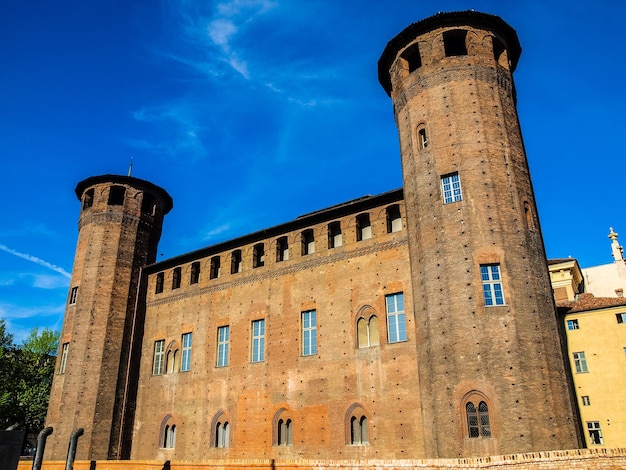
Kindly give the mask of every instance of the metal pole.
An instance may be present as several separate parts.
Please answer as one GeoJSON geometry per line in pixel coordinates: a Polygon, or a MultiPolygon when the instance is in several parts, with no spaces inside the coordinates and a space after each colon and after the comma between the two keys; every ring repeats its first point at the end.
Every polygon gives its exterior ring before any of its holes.
{"type": "Polygon", "coordinates": [[[77,428],[72,432],[69,443],[68,452],[66,460],[66,466],[65,470],[72,470],[76,452],[78,438],[83,435],[85,429],[81,428],[77,428]]]}
{"type": "Polygon", "coordinates": [[[48,436],[53,433],[53,428],[49,426],[43,429],[39,434],[37,438],[37,444],[35,456],[33,461],[32,470],[41,470],[46,441],[48,436]]]}

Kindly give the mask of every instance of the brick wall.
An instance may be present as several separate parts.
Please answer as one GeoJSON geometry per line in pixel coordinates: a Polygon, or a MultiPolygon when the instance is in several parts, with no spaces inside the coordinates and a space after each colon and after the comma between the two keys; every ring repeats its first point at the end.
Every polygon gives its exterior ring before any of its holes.
{"type": "MultiPolygon", "coordinates": [[[[433,470],[459,470],[470,469],[511,470],[556,470],[565,469],[614,470],[626,468],[626,447],[615,449],[589,449],[543,452],[474,458],[435,460],[431,459],[409,460],[275,460],[267,459],[233,460],[214,460],[203,463],[193,463],[153,461],[76,461],[73,470],[231,470],[254,469],[290,470],[294,469],[305,470],[353,469],[368,470],[426,469],[433,470]]],[[[42,470],[65,470],[65,462],[44,462],[42,470]]],[[[30,470],[32,462],[21,462],[17,470],[30,470]]]]}

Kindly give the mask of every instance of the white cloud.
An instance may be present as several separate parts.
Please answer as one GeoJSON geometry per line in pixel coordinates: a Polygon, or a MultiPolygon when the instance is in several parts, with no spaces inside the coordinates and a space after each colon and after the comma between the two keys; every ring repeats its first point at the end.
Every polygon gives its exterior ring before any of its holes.
{"type": "Polygon", "coordinates": [[[228,44],[229,40],[237,31],[237,27],[229,20],[220,18],[213,21],[208,25],[207,31],[211,40],[216,44],[228,49],[228,44]]]}
{"type": "Polygon", "coordinates": [[[69,279],[71,276],[71,274],[62,268],[52,264],[46,261],[34,256],[16,251],[4,245],[0,244],[0,250],[29,261],[59,273],[69,279]]]}

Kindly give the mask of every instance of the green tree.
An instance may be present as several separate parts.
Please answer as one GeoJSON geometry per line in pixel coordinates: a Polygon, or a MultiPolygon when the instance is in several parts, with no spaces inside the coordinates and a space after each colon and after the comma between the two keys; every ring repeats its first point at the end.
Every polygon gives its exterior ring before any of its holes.
{"type": "Polygon", "coordinates": [[[37,328],[32,329],[29,335],[18,348],[14,345],[10,334],[6,333],[6,325],[4,320],[0,320],[0,375],[0,429],[4,429],[10,425],[17,424],[19,428],[28,431],[39,431],[44,425],[56,359],[55,355],[58,347],[59,333],[46,328],[41,331],[37,328]]]}

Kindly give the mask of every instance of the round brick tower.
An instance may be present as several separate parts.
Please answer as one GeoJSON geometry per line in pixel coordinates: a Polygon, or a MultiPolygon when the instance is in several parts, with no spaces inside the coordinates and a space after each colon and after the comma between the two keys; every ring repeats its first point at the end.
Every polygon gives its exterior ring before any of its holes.
{"type": "Polygon", "coordinates": [[[79,440],[76,459],[91,460],[128,458],[130,441],[124,423],[132,423],[133,402],[135,398],[139,358],[133,352],[140,344],[143,331],[143,313],[141,267],[155,261],[164,216],[173,208],[172,200],[166,191],[151,183],[132,177],[105,175],[86,179],[77,185],[76,194],[81,202],[78,239],[57,364],[50,398],[47,425],[55,427],[46,447],[46,459],[65,460],[70,435],[75,428],[84,428],[84,434],[79,440]]]}
{"type": "Polygon", "coordinates": [[[569,379],[566,371],[539,222],[516,109],[516,97],[512,75],[522,51],[515,31],[499,17],[471,11],[439,14],[411,25],[389,42],[379,61],[379,81],[392,99],[400,141],[417,332],[420,388],[426,457],[445,458],[501,454],[581,447],[569,379]]]}

